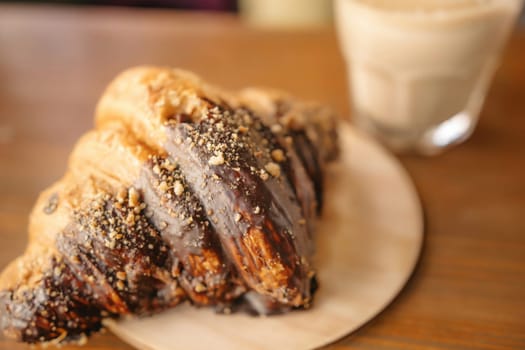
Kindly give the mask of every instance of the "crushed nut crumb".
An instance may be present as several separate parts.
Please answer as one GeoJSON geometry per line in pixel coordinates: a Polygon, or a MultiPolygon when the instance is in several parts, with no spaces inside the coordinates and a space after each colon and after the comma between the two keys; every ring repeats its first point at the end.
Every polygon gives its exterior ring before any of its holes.
{"type": "Polygon", "coordinates": [[[125,199],[126,199],[128,192],[129,191],[125,188],[121,188],[117,194],[116,198],[118,202],[118,203],[123,204],[125,199]]]}
{"type": "Polygon", "coordinates": [[[283,129],[281,125],[279,124],[273,124],[270,128],[271,131],[276,134],[281,132],[283,129]]]}
{"type": "Polygon", "coordinates": [[[128,206],[132,208],[137,207],[135,206],[139,205],[139,194],[137,190],[133,187],[130,187],[128,191],[128,206]]]}
{"type": "Polygon", "coordinates": [[[261,169],[260,172],[260,178],[264,181],[268,180],[269,176],[267,172],[265,170],[261,169]]]}
{"type": "Polygon", "coordinates": [[[177,196],[178,196],[182,195],[184,191],[184,187],[181,183],[180,181],[175,181],[174,186],[174,191],[177,196]]]}
{"type": "Polygon", "coordinates": [[[222,152],[218,151],[219,152],[216,152],[214,156],[210,157],[209,161],[207,162],[211,165],[220,165],[224,164],[225,161],[222,152]]]}
{"type": "Polygon", "coordinates": [[[166,192],[168,190],[168,186],[166,181],[163,181],[159,184],[158,189],[158,190],[162,192],[166,192]]]}
{"type": "Polygon", "coordinates": [[[271,154],[272,159],[277,162],[281,162],[285,161],[285,157],[284,152],[280,149],[276,149],[272,151],[271,154]]]}
{"type": "Polygon", "coordinates": [[[240,221],[242,216],[241,215],[240,213],[235,213],[234,218],[235,222],[239,222],[240,221]]]}
{"type": "Polygon", "coordinates": [[[201,293],[206,291],[207,290],[206,286],[202,283],[201,282],[197,282],[195,286],[195,290],[197,293],[201,293]]]}
{"type": "Polygon", "coordinates": [[[266,172],[267,171],[274,177],[279,177],[280,175],[280,169],[279,165],[273,162],[270,162],[265,165],[266,172]]]}

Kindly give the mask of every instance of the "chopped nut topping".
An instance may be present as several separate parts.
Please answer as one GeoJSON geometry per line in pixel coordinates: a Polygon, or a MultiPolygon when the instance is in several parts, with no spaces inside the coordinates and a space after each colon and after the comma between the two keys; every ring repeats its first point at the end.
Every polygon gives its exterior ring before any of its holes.
{"type": "Polygon", "coordinates": [[[119,204],[120,202],[120,204],[124,203],[125,198],[126,199],[128,192],[126,189],[127,188],[121,188],[117,194],[116,198],[119,204]]]}
{"type": "Polygon", "coordinates": [[[281,162],[285,161],[285,157],[284,152],[280,149],[276,149],[272,151],[271,154],[272,159],[277,162],[281,162]]]}
{"type": "Polygon", "coordinates": [[[159,191],[164,192],[166,192],[168,190],[168,186],[166,181],[162,181],[159,185],[158,187],[159,191]]]}
{"type": "Polygon", "coordinates": [[[215,153],[215,156],[210,157],[209,161],[207,162],[211,165],[220,165],[224,164],[225,161],[222,152],[219,151],[215,153]]]}
{"type": "Polygon", "coordinates": [[[53,272],[55,276],[59,276],[61,274],[62,270],[61,268],[57,266],[57,267],[54,268],[54,272],[53,272]]]}
{"type": "Polygon", "coordinates": [[[279,124],[273,124],[270,129],[274,133],[280,133],[283,129],[281,125],[279,124]]]}
{"type": "Polygon", "coordinates": [[[122,280],[126,280],[127,275],[124,271],[120,271],[116,273],[116,275],[117,279],[122,280]]]}
{"type": "Polygon", "coordinates": [[[195,290],[197,293],[201,293],[206,291],[207,289],[205,285],[200,282],[196,282],[198,283],[195,286],[195,290]]]}
{"type": "Polygon", "coordinates": [[[130,187],[128,191],[128,206],[132,208],[137,207],[135,206],[139,205],[139,194],[137,191],[134,187],[130,187]]]}
{"type": "Polygon", "coordinates": [[[166,158],[164,161],[163,167],[170,172],[171,172],[176,169],[175,168],[176,166],[170,160],[166,158]]]}
{"type": "Polygon", "coordinates": [[[179,196],[183,194],[184,190],[184,188],[180,181],[175,181],[174,186],[174,191],[177,196],[179,196]]]}
{"type": "Polygon", "coordinates": [[[130,225],[134,225],[135,223],[135,217],[132,212],[129,212],[126,218],[126,224],[130,225]]]}
{"type": "Polygon", "coordinates": [[[122,290],[124,290],[125,286],[125,284],[120,280],[118,281],[117,281],[116,285],[117,289],[122,290]]]}
{"type": "Polygon", "coordinates": [[[240,221],[242,216],[241,215],[240,213],[235,213],[234,218],[235,222],[239,222],[240,221]]]}
{"type": "Polygon", "coordinates": [[[273,162],[270,162],[265,165],[265,167],[266,171],[275,177],[279,177],[280,175],[280,169],[279,165],[273,162]]]}
{"type": "Polygon", "coordinates": [[[265,170],[261,169],[260,172],[260,178],[264,181],[268,180],[269,176],[267,172],[265,170]]]}

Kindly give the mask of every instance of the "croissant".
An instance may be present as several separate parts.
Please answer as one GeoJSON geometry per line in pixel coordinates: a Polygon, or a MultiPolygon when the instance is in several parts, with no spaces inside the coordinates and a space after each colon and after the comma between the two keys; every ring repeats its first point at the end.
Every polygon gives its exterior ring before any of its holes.
{"type": "Polygon", "coordinates": [[[314,221],[321,208],[324,165],[337,155],[333,115],[330,111],[317,105],[302,103],[280,92],[258,89],[247,89],[232,93],[205,83],[192,73],[169,68],[139,67],[125,71],[112,82],[103,95],[96,109],[96,128],[83,136],[73,149],[65,176],[41,194],[30,216],[29,243],[24,254],[9,265],[0,276],[0,324],[6,335],[28,343],[81,341],[102,327],[102,320],[130,314],[143,315],[155,313],[186,301],[198,306],[211,306],[224,313],[243,310],[256,314],[269,314],[310,307],[316,286],[312,257],[314,250],[314,221]]]}

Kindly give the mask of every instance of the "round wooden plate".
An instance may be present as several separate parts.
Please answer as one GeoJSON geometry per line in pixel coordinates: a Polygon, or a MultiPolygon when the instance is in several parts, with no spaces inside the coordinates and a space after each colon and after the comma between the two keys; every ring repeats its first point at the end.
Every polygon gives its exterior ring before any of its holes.
{"type": "Polygon", "coordinates": [[[117,322],[108,322],[107,326],[123,340],[140,349],[168,350],[175,349],[268,349],[312,349],[331,343],[355,330],[383,310],[400,291],[413,271],[422,246],[423,222],[421,206],[412,182],[397,160],[371,139],[344,123],[340,128],[341,150],[341,160],[330,168],[326,190],[324,214],[317,228],[317,262],[320,286],[311,309],[282,315],[266,317],[252,317],[244,314],[218,315],[210,309],[197,309],[185,304],[150,318],[124,320],[117,322]]]}

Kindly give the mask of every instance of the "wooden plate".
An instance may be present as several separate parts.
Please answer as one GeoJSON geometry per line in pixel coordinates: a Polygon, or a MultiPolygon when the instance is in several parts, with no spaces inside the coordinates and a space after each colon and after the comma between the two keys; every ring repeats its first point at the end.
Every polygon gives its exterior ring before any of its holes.
{"type": "Polygon", "coordinates": [[[198,309],[184,305],[150,318],[107,322],[108,327],[123,340],[140,349],[166,350],[171,349],[298,349],[311,349],[331,343],[355,330],[383,310],[400,291],[411,274],[418,258],[422,244],[423,228],[422,209],[412,182],[396,159],[368,137],[343,123],[340,129],[342,155],[340,162],[332,166],[328,179],[324,215],[318,227],[317,262],[320,284],[313,308],[309,310],[268,317],[252,317],[242,314],[218,315],[209,309],[198,309]]]}

